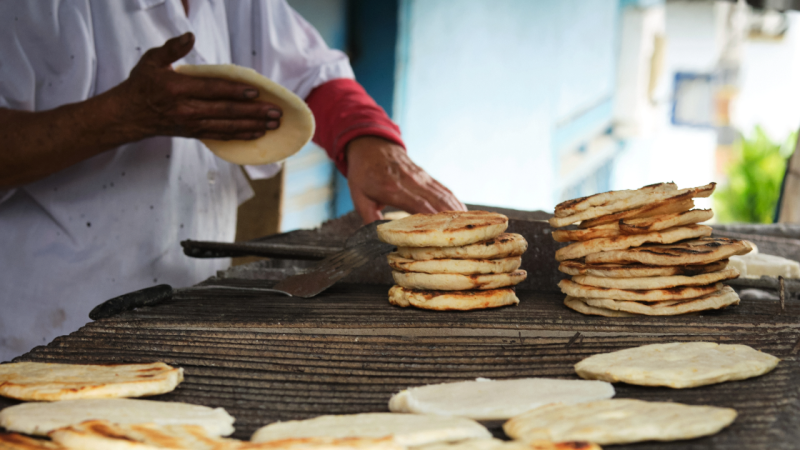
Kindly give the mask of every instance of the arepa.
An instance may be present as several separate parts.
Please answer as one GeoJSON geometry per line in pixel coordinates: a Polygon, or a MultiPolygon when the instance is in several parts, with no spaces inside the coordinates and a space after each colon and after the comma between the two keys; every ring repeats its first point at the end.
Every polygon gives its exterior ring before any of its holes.
{"type": "Polygon", "coordinates": [[[693,299],[705,295],[721,290],[723,286],[722,282],[703,286],[685,286],[667,289],[637,290],[606,288],[582,285],[570,280],[564,279],[559,282],[559,286],[563,293],[574,297],[578,297],[590,299],[607,299],[652,302],[683,300],[693,299]]]}
{"type": "Polygon", "coordinates": [[[417,260],[404,258],[395,252],[387,255],[387,260],[389,264],[394,270],[408,272],[455,274],[471,275],[476,274],[508,273],[517,270],[521,264],[521,256],[493,259],[447,259],[417,260]]]}
{"type": "Polygon", "coordinates": [[[254,442],[244,442],[230,450],[407,450],[407,447],[396,443],[391,436],[379,438],[349,437],[345,438],[328,438],[324,437],[304,438],[290,438],[273,441],[253,443],[254,442]]]}
{"type": "Polygon", "coordinates": [[[590,275],[596,277],[624,278],[656,277],[681,275],[691,276],[723,270],[728,266],[728,258],[707,264],[693,265],[660,266],[637,264],[587,264],[577,261],[564,261],[559,264],[559,271],[571,275],[590,275]]]}
{"type": "Polygon", "coordinates": [[[49,440],[32,438],[27,436],[16,433],[0,433],[0,450],[66,450],[65,448],[58,444],[49,440]]]}
{"type": "Polygon", "coordinates": [[[413,306],[422,309],[445,311],[450,310],[471,310],[492,308],[518,304],[519,300],[512,288],[506,288],[487,290],[450,291],[436,291],[407,289],[396,285],[389,290],[389,303],[401,307],[413,306]]]}
{"type": "Polygon", "coordinates": [[[481,290],[496,289],[515,285],[525,280],[527,273],[523,269],[508,273],[468,275],[452,274],[433,274],[391,271],[396,284],[408,289],[421,290],[438,290],[447,291],[470,290],[481,290]]]}
{"type": "Polygon", "coordinates": [[[604,308],[592,306],[586,303],[587,299],[575,297],[567,295],[564,301],[564,305],[573,310],[586,315],[593,315],[607,317],[634,317],[636,314],[604,308]]]}
{"type": "MultiPolygon", "coordinates": [[[[694,188],[665,191],[650,190],[635,194],[627,198],[588,208],[572,215],[561,217],[555,216],[549,219],[550,225],[554,227],[561,227],[580,222],[586,222],[593,219],[609,217],[622,212],[633,211],[643,207],[648,208],[659,207],[675,201],[700,197],[708,197],[714,192],[715,182],[708,185],[694,188]]],[[[607,220],[601,223],[611,222],[615,220],[607,220]]],[[[633,217],[629,215],[624,217],[633,217]]]]}
{"type": "Polygon", "coordinates": [[[416,414],[372,413],[320,416],[313,419],[275,422],[258,429],[251,438],[251,442],[265,442],[291,438],[322,437],[338,438],[355,437],[368,437],[379,438],[391,436],[398,445],[415,446],[441,442],[446,442],[477,438],[488,438],[492,436],[487,429],[475,421],[466,418],[416,414]]]}
{"type": "Polygon", "coordinates": [[[522,255],[527,249],[527,242],[520,234],[512,233],[503,233],[494,238],[459,247],[398,247],[397,254],[404,258],[419,260],[446,259],[476,259],[474,260],[514,257],[522,255]]]}
{"type": "Polygon", "coordinates": [[[598,445],[586,442],[561,442],[539,441],[529,443],[525,443],[518,441],[504,441],[494,438],[488,438],[486,439],[472,439],[463,441],[446,443],[440,443],[416,447],[412,450],[602,450],[598,445]]]}
{"type": "Polygon", "coordinates": [[[605,224],[616,222],[626,219],[649,218],[669,214],[679,213],[691,210],[695,205],[691,195],[688,193],[683,195],[654,203],[645,205],[634,209],[615,213],[580,222],[577,227],[584,229],[595,227],[605,224]]]}
{"type": "Polygon", "coordinates": [[[33,435],[45,435],[53,430],[100,418],[119,424],[130,424],[151,423],[157,425],[197,425],[203,427],[210,436],[229,436],[234,430],[233,425],[234,419],[222,408],[213,408],[197,405],[175,402],[166,402],[151,400],[125,399],[87,399],[85,400],[69,400],[54,402],[43,402],[23,403],[8,407],[0,411],[0,425],[8,430],[33,435]]]}
{"type": "Polygon", "coordinates": [[[664,386],[677,389],[694,387],[736,380],[740,380],[762,375],[774,369],[780,360],[773,356],[744,345],[719,344],[711,342],[684,342],[680,343],[652,344],[608,353],[594,355],[583,360],[575,365],[575,370],[580,377],[590,380],[599,380],[647,386],[664,386]]]}
{"type": "Polygon", "coordinates": [[[578,259],[594,253],[626,249],[640,246],[647,243],[668,244],[688,239],[710,236],[713,231],[711,227],[703,225],[688,225],[644,234],[628,235],[622,235],[610,238],[595,239],[573,243],[556,251],[556,260],[561,261],[572,259],[578,259]]]}
{"type": "Polygon", "coordinates": [[[428,414],[465,417],[482,421],[503,420],[550,403],[574,404],[612,398],[616,392],[610,384],[603,382],[589,383],[583,380],[569,380],[542,378],[525,378],[508,380],[492,380],[484,379],[411,387],[392,396],[389,402],[389,408],[391,412],[428,414]]]}
{"type": "Polygon", "coordinates": [[[418,214],[379,225],[377,229],[378,237],[384,242],[401,247],[454,247],[466,245],[496,237],[504,232],[508,225],[508,218],[501,214],[482,211],[448,211],[434,214],[418,214]]]}
{"type": "Polygon", "coordinates": [[[668,192],[677,190],[677,185],[673,182],[667,183],[659,183],[648,185],[636,190],[625,190],[611,191],[565,201],[558,204],[554,210],[555,217],[566,217],[596,206],[601,206],[628,199],[634,196],[645,193],[654,192],[668,192]]]}
{"type": "Polygon", "coordinates": [[[654,231],[664,230],[673,227],[699,223],[709,220],[713,218],[713,211],[710,209],[691,209],[693,210],[644,218],[628,219],[621,219],[617,224],[622,234],[642,234],[654,231]]]}
{"type": "Polygon", "coordinates": [[[89,365],[25,362],[0,365],[0,395],[25,401],[47,401],[100,398],[141,397],[171,392],[183,379],[183,369],[171,367],[163,363],[102,365],[89,365]]]}
{"type": "Polygon", "coordinates": [[[715,434],[732,423],[738,414],[733,409],[708,406],[693,406],[669,402],[651,402],[629,399],[612,399],[574,405],[547,405],[514,417],[504,424],[503,429],[512,438],[528,442],[538,440],[563,441],[588,441],[603,445],[620,444],[653,440],[666,441],[689,439],[715,434]]]}
{"type": "Polygon", "coordinates": [[[660,316],[677,315],[716,309],[739,304],[740,299],[734,290],[729,286],[725,286],[717,291],[700,297],[683,300],[653,302],[625,301],[597,298],[587,298],[583,299],[589,306],[639,314],[660,316]]]}
{"type": "Polygon", "coordinates": [[[727,268],[720,271],[692,276],[672,276],[658,277],[620,278],[597,277],[590,275],[579,275],[572,277],[572,281],[582,285],[608,288],[642,290],[663,289],[667,289],[682,286],[702,286],[735,278],[739,276],[738,270],[734,268],[727,268]]]}
{"type": "Polygon", "coordinates": [[[684,265],[691,264],[707,264],[737,255],[745,254],[751,251],[750,245],[745,241],[719,237],[706,237],[698,239],[674,244],[658,245],[597,253],[586,256],[585,260],[586,264],[603,264],[607,263],[616,264],[636,263],[660,266],[684,265]]]}
{"type": "Polygon", "coordinates": [[[157,425],[148,423],[142,424],[115,424],[105,420],[91,420],[79,424],[57,429],[47,434],[55,442],[69,449],[92,450],[156,450],[160,449],[177,450],[234,450],[240,441],[208,435],[202,427],[195,425],[157,425]]]}

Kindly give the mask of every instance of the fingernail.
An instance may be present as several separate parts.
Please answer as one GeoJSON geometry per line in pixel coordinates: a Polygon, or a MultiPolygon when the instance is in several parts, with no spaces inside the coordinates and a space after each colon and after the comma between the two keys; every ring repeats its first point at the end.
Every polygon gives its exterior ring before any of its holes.
{"type": "Polygon", "coordinates": [[[190,32],[188,32],[181,36],[180,41],[181,44],[187,44],[192,40],[193,36],[194,35],[190,32]]]}
{"type": "Polygon", "coordinates": [[[278,128],[279,124],[279,122],[277,121],[268,121],[267,124],[267,129],[274,129],[278,128]]]}
{"type": "Polygon", "coordinates": [[[256,89],[246,89],[244,92],[244,97],[249,99],[253,99],[257,97],[258,97],[259,93],[256,89]]]}
{"type": "Polygon", "coordinates": [[[268,109],[267,115],[269,118],[273,118],[276,119],[281,117],[282,113],[280,110],[274,109],[270,109],[269,111],[268,109]]]}

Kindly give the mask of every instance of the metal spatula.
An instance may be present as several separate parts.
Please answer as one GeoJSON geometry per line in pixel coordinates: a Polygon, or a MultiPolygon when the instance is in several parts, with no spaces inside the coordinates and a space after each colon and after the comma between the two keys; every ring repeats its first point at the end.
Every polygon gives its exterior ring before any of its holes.
{"type": "Polygon", "coordinates": [[[89,315],[91,319],[96,320],[109,317],[138,307],[154,305],[170,299],[176,291],[184,291],[214,289],[274,293],[295,297],[308,298],[314,297],[340,280],[357,268],[380,256],[385,255],[392,251],[395,247],[377,240],[376,228],[381,222],[375,222],[360,228],[347,240],[345,249],[337,252],[319,262],[313,269],[306,273],[289,277],[270,288],[246,286],[221,286],[206,284],[177,290],[165,284],[143,289],[110,299],[95,307],[89,315]]]}

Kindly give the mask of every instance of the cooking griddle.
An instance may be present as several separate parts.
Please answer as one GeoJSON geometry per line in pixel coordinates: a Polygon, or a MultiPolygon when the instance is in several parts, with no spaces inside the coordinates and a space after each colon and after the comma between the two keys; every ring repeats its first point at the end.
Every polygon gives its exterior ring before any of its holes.
{"type": "MultiPolygon", "coordinates": [[[[259,427],[278,420],[303,419],[319,415],[386,411],[389,396],[405,387],[484,377],[498,379],[538,376],[577,379],[572,366],[587,356],[651,343],[685,341],[704,341],[745,344],[783,358],[777,369],[762,377],[685,390],[616,385],[617,397],[732,407],[740,413],[733,425],[712,437],[669,443],[643,443],[617,447],[629,449],[713,449],[794,448],[798,441],[800,369],[797,356],[800,349],[800,301],[788,301],[784,310],[775,301],[752,301],[721,311],[674,317],[601,318],[581,315],[562,306],[563,294],[551,291],[517,291],[521,303],[515,307],[469,312],[434,312],[390,306],[387,300],[388,285],[341,284],[313,299],[303,300],[238,291],[206,289],[182,291],[166,303],[129,312],[89,324],[73,334],[59,338],[17,359],[23,361],[86,363],[127,363],[161,361],[185,368],[185,381],[174,392],[151,398],[223,407],[236,418],[236,437],[246,439],[259,427]]],[[[263,285],[262,280],[224,279],[215,282],[234,286],[263,285]]],[[[15,403],[3,398],[0,407],[15,403]]]]}

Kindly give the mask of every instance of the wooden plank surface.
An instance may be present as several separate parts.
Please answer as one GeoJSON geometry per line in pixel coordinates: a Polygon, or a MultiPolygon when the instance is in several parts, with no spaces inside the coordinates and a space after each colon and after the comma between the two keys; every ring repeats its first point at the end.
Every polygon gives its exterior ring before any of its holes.
{"type": "MultiPolygon", "coordinates": [[[[617,397],[734,407],[740,414],[734,425],[713,437],[673,443],[645,443],[618,447],[635,449],[790,448],[798,441],[800,368],[796,354],[800,351],[800,303],[789,301],[785,312],[773,301],[749,301],[723,311],[676,317],[605,318],[584,316],[562,307],[562,293],[519,290],[520,306],[473,312],[435,312],[389,306],[386,293],[389,286],[339,285],[317,298],[308,300],[208,289],[183,291],[169,302],[89,324],[77,332],[24,355],[20,360],[93,363],[161,361],[185,368],[186,380],[176,391],[157,398],[226,408],[236,419],[236,437],[247,438],[257,428],[273,421],[313,417],[317,415],[385,411],[391,394],[409,386],[486,377],[495,379],[540,376],[576,379],[572,366],[589,355],[657,342],[702,341],[746,344],[784,359],[774,372],[758,378],[686,390],[616,385],[617,397]]],[[[233,286],[260,282],[243,280],[221,280],[233,286]]],[[[0,399],[0,406],[14,403],[0,399]]]]}

